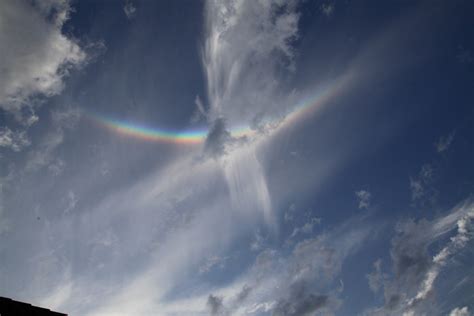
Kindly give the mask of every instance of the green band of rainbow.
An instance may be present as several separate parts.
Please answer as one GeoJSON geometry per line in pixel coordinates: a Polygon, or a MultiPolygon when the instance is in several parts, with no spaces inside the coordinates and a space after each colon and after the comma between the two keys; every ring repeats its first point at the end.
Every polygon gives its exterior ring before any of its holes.
{"type": "MultiPolygon", "coordinates": [[[[91,116],[93,119],[109,129],[119,134],[148,141],[177,144],[184,144],[189,145],[202,143],[206,138],[208,131],[207,127],[193,130],[177,131],[168,130],[160,128],[153,128],[123,120],[114,119],[95,114],[91,116]]],[[[293,111],[286,115],[282,123],[288,125],[307,117],[314,111],[319,108],[337,93],[348,81],[348,76],[345,76],[329,85],[318,91],[309,97],[304,99],[295,107],[293,111]]],[[[237,137],[251,135],[256,132],[247,126],[232,127],[230,131],[232,135],[237,137]]]]}
{"type": "Polygon", "coordinates": [[[95,115],[94,118],[100,123],[109,129],[120,134],[141,139],[146,141],[170,143],[185,144],[197,144],[202,142],[205,138],[207,134],[207,129],[200,129],[184,131],[175,131],[149,127],[122,120],[114,119],[95,115]]]}

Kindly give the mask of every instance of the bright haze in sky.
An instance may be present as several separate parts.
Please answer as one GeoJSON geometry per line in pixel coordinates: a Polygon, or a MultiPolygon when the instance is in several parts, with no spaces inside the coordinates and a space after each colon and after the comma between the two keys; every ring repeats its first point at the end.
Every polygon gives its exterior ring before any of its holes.
{"type": "Polygon", "coordinates": [[[298,316],[321,315],[474,315],[474,1],[221,0],[155,1],[4,0],[0,2],[0,295],[73,315],[98,316],[247,315],[298,316]]]}

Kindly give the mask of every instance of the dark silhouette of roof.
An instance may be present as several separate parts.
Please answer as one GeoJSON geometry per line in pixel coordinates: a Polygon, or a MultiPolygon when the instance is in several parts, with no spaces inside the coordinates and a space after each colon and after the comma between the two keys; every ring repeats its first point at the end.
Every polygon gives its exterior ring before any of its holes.
{"type": "Polygon", "coordinates": [[[0,297],[0,316],[67,316],[67,314],[52,311],[48,309],[34,306],[30,304],[13,300],[9,298],[0,297]]]}

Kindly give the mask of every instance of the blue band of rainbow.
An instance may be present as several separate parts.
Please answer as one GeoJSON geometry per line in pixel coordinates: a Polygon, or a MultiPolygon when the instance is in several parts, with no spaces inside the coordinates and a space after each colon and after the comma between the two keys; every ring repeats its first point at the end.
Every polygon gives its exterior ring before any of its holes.
{"type": "MultiPolygon", "coordinates": [[[[101,125],[119,134],[147,141],[175,144],[184,144],[188,145],[197,144],[204,142],[207,136],[208,128],[203,128],[191,130],[176,131],[159,128],[153,128],[123,120],[106,117],[101,115],[94,114],[90,116],[101,125]]],[[[319,108],[337,93],[349,80],[349,76],[345,76],[318,91],[314,94],[298,103],[293,109],[282,121],[283,124],[287,125],[303,119],[309,116],[314,111],[319,108]]],[[[233,136],[242,136],[254,134],[254,130],[247,126],[239,127],[231,127],[230,131],[233,136]]]]}

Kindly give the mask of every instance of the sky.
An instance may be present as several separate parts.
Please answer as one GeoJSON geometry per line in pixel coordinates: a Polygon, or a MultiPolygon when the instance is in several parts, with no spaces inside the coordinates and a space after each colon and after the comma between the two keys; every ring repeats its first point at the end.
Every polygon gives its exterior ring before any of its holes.
{"type": "Polygon", "coordinates": [[[474,303],[474,19],[473,1],[279,0],[184,0],[176,1],[8,0],[0,2],[0,295],[74,315],[98,316],[251,315],[293,316],[326,315],[473,315],[474,303]]]}

